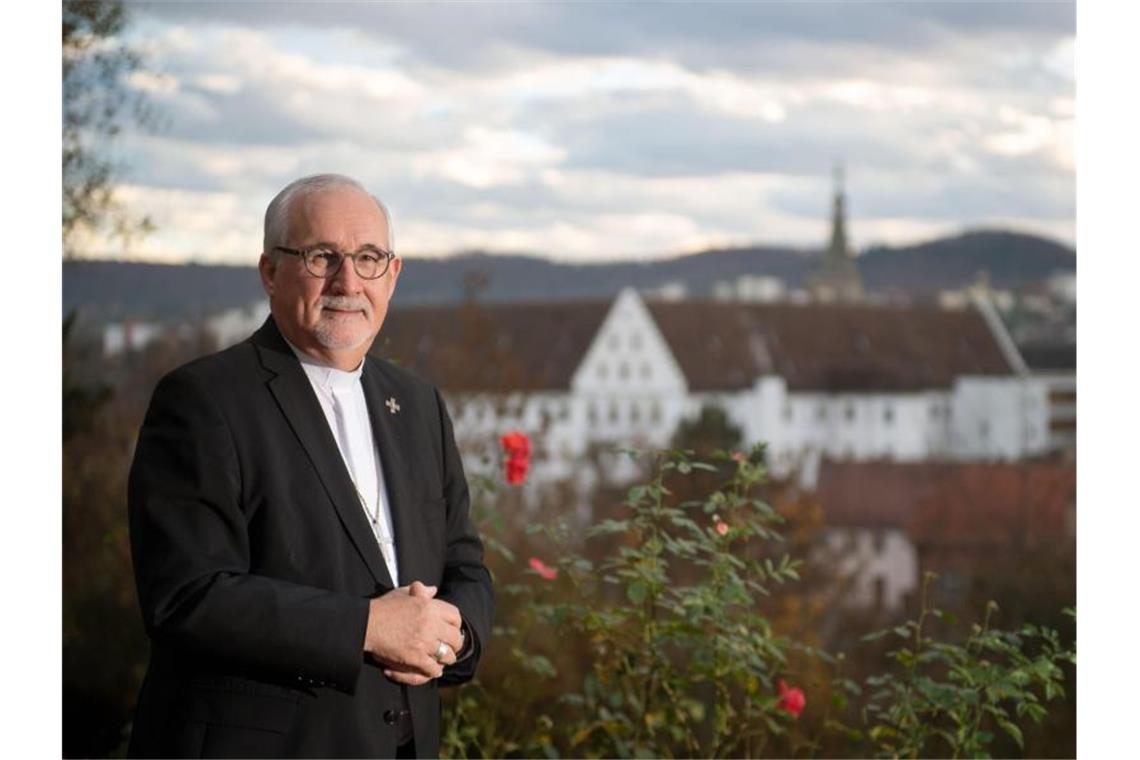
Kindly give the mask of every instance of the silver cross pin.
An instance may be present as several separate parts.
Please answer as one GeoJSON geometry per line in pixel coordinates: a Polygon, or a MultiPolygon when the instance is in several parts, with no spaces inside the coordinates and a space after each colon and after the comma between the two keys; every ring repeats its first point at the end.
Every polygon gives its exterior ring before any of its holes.
{"type": "Polygon", "coordinates": [[[390,397],[385,403],[391,413],[394,414],[400,410],[400,406],[394,397],[390,397]]]}

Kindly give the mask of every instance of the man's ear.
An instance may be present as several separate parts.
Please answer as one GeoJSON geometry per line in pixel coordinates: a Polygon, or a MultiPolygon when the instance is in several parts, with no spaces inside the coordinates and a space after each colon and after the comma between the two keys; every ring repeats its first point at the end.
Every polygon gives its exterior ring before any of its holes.
{"type": "Polygon", "coordinates": [[[276,270],[276,262],[272,260],[269,256],[263,253],[260,258],[258,265],[259,273],[263,287],[268,296],[272,296],[274,291],[274,278],[276,270]]]}

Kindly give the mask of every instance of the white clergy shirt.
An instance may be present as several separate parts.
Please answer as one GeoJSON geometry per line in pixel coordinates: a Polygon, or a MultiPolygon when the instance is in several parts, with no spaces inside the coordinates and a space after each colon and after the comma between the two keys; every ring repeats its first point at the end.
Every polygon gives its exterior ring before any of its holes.
{"type": "Polygon", "coordinates": [[[398,572],[390,507],[384,481],[383,471],[375,441],[361,381],[364,361],[354,371],[344,371],[320,363],[288,343],[300,362],[315,392],[343,459],[347,467],[394,584],[399,587],[398,572]]]}

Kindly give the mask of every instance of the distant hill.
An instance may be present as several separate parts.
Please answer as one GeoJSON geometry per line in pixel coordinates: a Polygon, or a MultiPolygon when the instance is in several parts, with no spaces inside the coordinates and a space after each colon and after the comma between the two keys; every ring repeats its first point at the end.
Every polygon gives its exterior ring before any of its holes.
{"type": "Polygon", "coordinates": [[[978,271],[986,271],[992,287],[1016,291],[1036,284],[1056,271],[1075,271],[1075,251],[1061,244],[1041,237],[1002,231],[977,231],[901,248],[872,247],[859,256],[859,269],[867,289],[874,292],[899,291],[918,297],[936,294],[938,290],[956,287],[975,281],[978,271]]]}
{"type": "MultiPolygon", "coordinates": [[[[612,297],[626,285],[648,290],[672,282],[685,284],[691,297],[710,296],[715,283],[747,274],[782,278],[789,288],[801,287],[817,264],[821,251],[761,246],[701,252],[670,259],[639,263],[564,264],[536,257],[469,252],[444,259],[406,259],[397,295],[397,303],[444,303],[461,301],[473,281],[480,280],[479,300],[491,301],[612,297]]],[[[126,318],[168,320],[197,319],[225,308],[243,306],[264,297],[255,267],[208,265],[167,265],[109,261],[68,261],[63,263],[63,306],[65,312],[77,307],[88,324],[126,318]]],[[[987,270],[992,286],[1016,290],[1033,286],[1057,270],[1074,271],[1075,251],[1045,238],[1010,232],[978,231],[910,246],[871,248],[857,259],[867,290],[904,292],[921,297],[974,282],[978,271],[987,270]]]]}

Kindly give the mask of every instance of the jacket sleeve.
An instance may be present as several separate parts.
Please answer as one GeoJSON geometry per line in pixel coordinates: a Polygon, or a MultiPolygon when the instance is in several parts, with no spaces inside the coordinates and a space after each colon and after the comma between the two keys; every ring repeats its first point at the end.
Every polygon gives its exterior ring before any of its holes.
{"type": "Polygon", "coordinates": [[[129,479],[128,504],[132,558],[144,623],[151,639],[192,655],[216,659],[234,666],[310,685],[330,685],[351,694],[362,666],[369,600],[250,573],[251,549],[247,527],[247,506],[241,503],[241,477],[233,437],[226,420],[192,370],[184,367],[164,377],[157,387],[141,429],[129,479]]]}
{"type": "Polygon", "coordinates": [[[482,543],[469,515],[470,500],[468,487],[445,403],[437,390],[435,394],[440,416],[442,443],[443,492],[446,504],[446,528],[447,542],[443,577],[437,597],[453,604],[458,608],[471,633],[471,654],[445,669],[439,683],[444,686],[464,683],[472,678],[482,654],[490,637],[494,611],[494,598],[490,574],[484,564],[482,543]]]}

